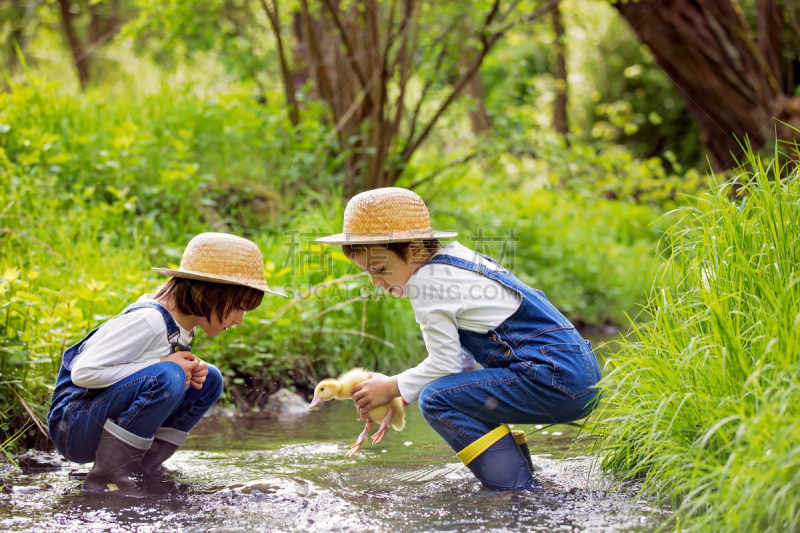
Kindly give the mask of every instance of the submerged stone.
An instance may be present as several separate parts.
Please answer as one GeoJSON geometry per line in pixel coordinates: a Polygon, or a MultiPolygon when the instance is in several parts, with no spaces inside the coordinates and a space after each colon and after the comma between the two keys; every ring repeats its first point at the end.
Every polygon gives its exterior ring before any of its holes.
{"type": "Polygon", "coordinates": [[[45,452],[37,450],[30,450],[17,457],[17,464],[24,470],[55,470],[60,469],[68,465],[68,461],[64,460],[58,453],[45,452]]]}
{"type": "Polygon", "coordinates": [[[310,403],[306,401],[298,394],[287,389],[282,389],[269,397],[267,404],[262,408],[261,412],[277,415],[305,415],[309,413],[310,403]]]}

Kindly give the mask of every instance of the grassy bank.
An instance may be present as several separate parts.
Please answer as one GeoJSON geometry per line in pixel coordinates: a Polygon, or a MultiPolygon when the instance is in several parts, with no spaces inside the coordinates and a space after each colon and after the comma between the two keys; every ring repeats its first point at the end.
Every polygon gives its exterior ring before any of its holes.
{"type": "Polygon", "coordinates": [[[602,466],[627,478],[643,477],[646,489],[671,500],[677,508],[673,525],[677,531],[799,531],[798,495],[800,491],[800,288],[800,183],[796,164],[767,166],[760,158],[751,154],[734,185],[717,188],[680,211],[684,219],[668,235],[673,254],[668,262],[663,282],[653,288],[645,319],[633,328],[633,336],[613,358],[612,371],[603,381],[606,403],[598,430],[601,437],[602,466]]]}
{"type": "MultiPolygon", "coordinates": [[[[359,299],[367,284],[338,250],[308,245],[316,234],[341,230],[343,204],[338,186],[342,179],[340,152],[312,104],[297,133],[292,131],[277,97],[262,105],[234,87],[206,93],[165,84],[153,95],[121,90],[112,97],[90,91],[79,96],[57,85],[32,78],[0,96],[0,404],[0,436],[9,436],[33,414],[43,420],[62,350],[164,280],[151,272],[150,267],[178,265],[183,248],[192,236],[203,231],[228,231],[253,239],[264,253],[269,285],[291,291],[292,300],[267,297],[260,309],[247,314],[244,325],[213,340],[198,335],[195,353],[220,367],[227,378],[227,398],[249,406],[262,404],[270,393],[285,385],[303,389],[318,379],[357,365],[394,373],[424,358],[424,347],[409,304],[376,292],[359,299]]],[[[499,257],[522,278],[543,290],[575,321],[590,324],[612,323],[642,300],[657,265],[652,252],[661,229],[649,224],[661,214],[659,205],[612,199],[593,199],[575,189],[558,185],[566,180],[563,159],[573,153],[563,147],[524,176],[509,172],[509,162],[494,153],[451,170],[418,191],[431,202],[434,226],[459,231],[463,244],[476,245],[470,238],[483,234],[500,238],[516,231],[514,254],[504,254],[501,239],[483,249],[499,257]]],[[[444,164],[436,146],[420,155],[400,185],[408,185],[444,164]]],[[[603,170],[603,157],[594,157],[595,174],[627,175],[618,168],[603,170]]],[[[630,174],[655,176],[632,164],[630,174]]]]}

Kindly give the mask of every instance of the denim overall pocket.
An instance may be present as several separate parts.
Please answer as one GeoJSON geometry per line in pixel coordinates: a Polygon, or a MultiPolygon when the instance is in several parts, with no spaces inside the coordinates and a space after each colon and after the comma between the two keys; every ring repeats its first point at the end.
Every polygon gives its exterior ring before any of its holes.
{"type": "Polygon", "coordinates": [[[553,366],[552,386],[568,395],[571,399],[577,399],[591,392],[591,387],[596,384],[597,380],[587,353],[587,348],[581,344],[548,344],[540,348],[540,354],[553,366]]]}

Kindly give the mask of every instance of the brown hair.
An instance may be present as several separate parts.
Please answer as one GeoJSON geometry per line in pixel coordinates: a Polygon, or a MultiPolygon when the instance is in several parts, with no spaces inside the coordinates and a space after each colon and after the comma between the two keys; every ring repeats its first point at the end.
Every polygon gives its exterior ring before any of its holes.
{"type": "MultiPolygon", "coordinates": [[[[382,247],[391,251],[400,256],[403,260],[407,262],[411,241],[405,242],[396,242],[368,244],[342,244],[342,250],[345,255],[352,260],[354,256],[358,251],[376,247],[382,247]]],[[[426,251],[430,252],[434,252],[442,248],[438,239],[421,240],[426,251]]]]}
{"type": "Polygon", "coordinates": [[[153,298],[157,299],[173,297],[176,307],[179,312],[187,315],[202,316],[209,320],[214,312],[220,321],[230,312],[241,309],[247,311],[255,309],[261,304],[264,293],[259,290],[241,285],[227,284],[173,277],[157,291],[153,298]]]}

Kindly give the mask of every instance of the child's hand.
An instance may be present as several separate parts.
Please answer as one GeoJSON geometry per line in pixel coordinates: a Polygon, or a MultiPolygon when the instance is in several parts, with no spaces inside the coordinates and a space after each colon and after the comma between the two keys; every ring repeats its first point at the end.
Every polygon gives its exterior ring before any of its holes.
{"type": "MultiPolygon", "coordinates": [[[[160,359],[161,362],[174,362],[181,366],[185,373],[186,377],[186,386],[188,387],[192,379],[193,373],[201,361],[189,352],[183,351],[173,353],[160,359]]],[[[206,375],[207,373],[207,364],[206,366],[206,375]]]]}
{"type": "Polygon", "coordinates": [[[391,377],[376,373],[369,373],[370,378],[362,383],[355,385],[353,389],[354,393],[353,397],[361,415],[377,407],[387,404],[394,398],[400,396],[399,390],[396,377],[391,377]]]}
{"type": "Polygon", "coordinates": [[[196,359],[199,363],[195,369],[193,370],[190,382],[191,386],[198,390],[202,388],[208,374],[208,364],[198,359],[196,359]]]}

